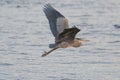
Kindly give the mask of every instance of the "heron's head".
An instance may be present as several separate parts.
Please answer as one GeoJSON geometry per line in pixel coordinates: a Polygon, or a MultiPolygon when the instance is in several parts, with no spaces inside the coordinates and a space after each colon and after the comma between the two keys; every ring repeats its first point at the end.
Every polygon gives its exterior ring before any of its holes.
{"type": "Polygon", "coordinates": [[[74,41],[75,42],[71,45],[74,47],[79,47],[83,44],[82,43],[89,41],[90,40],[86,40],[79,38],[75,38],[74,41]]]}

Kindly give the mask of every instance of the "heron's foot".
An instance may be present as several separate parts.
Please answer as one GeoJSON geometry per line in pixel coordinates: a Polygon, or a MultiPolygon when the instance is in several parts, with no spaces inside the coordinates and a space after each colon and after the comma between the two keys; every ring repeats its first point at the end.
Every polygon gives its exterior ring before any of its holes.
{"type": "Polygon", "coordinates": [[[48,52],[44,51],[44,55],[43,53],[41,57],[45,57],[46,56],[55,50],[59,48],[60,47],[56,47],[54,48],[49,51],[48,52]]]}
{"type": "Polygon", "coordinates": [[[48,52],[44,51],[44,54],[41,55],[41,57],[44,57],[48,55],[48,52]]]}

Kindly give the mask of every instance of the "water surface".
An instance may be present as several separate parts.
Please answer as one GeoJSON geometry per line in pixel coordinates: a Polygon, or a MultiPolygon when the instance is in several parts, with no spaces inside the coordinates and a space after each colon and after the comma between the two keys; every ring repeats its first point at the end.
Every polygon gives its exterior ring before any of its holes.
{"type": "Polygon", "coordinates": [[[58,0],[49,0],[48,2],[52,4],[52,5],[69,19],[69,24],[71,28],[74,24],[75,25],[82,30],[77,36],[85,39],[89,39],[90,42],[85,43],[79,48],[74,48],[60,49],[52,53],[46,57],[42,58],[41,55],[43,52],[49,50],[48,45],[54,42],[54,38],[50,31],[48,22],[42,10],[43,0],[42,2],[38,0],[34,1],[30,0],[23,0],[19,1],[15,0],[1,0],[0,5],[0,80],[120,80],[120,29],[113,26],[116,25],[120,25],[120,0],[84,0],[86,1],[80,0],[62,0],[58,2],[58,0]]]}

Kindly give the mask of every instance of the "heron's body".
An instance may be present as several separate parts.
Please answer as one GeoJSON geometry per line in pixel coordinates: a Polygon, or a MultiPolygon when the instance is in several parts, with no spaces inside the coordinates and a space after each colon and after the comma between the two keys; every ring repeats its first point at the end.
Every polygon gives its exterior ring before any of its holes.
{"type": "Polygon", "coordinates": [[[75,38],[76,34],[81,30],[76,27],[75,26],[71,28],[68,27],[68,20],[60,13],[49,4],[46,4],[44,8],[44,12],[47,17],[48,21],[49,21],[50,27],[52,33],[55,38],[55,44],[51,46],[53,49],[49,51],[44,53],[42,56],[42,57],[47,55],[53,51],[59,48],[75,47],[80,47],[82,44],[83,40],[78,38],[75,38]]]}
{"type": "Polygon", "coordinates": [[[80,47],[82,43],[83,42],[78,41],[80,40],[74,39],[74,41],[72,42],[66,42],[66,41],[59,43],[61,44],[56,45],[61,48],[74,47],[80,47]]]}

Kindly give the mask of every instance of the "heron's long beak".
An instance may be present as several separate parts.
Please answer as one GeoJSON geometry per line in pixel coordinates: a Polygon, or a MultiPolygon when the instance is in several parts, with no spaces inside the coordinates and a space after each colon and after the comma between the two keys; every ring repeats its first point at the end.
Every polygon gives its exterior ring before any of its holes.
{"type": "Polygon", "coordinates": [[[85,42],[89,42],[91,40],[81,39],[82,38],[78,39],[80,41],[78,42],[84,43],[85,42]]]}
{"type": "Polygon", "coordinates": [[[60,47],[56,47],[47,52],[45,50],[44,55],[43,53],[41,57],[45,57],[46,56],[50,53],[59,48],[60,47]]]}
{"type": "Polygon", "coordinates": [[[84,40],[83,38],[83,42],[89,42],[91,40],[84,40]]]}

